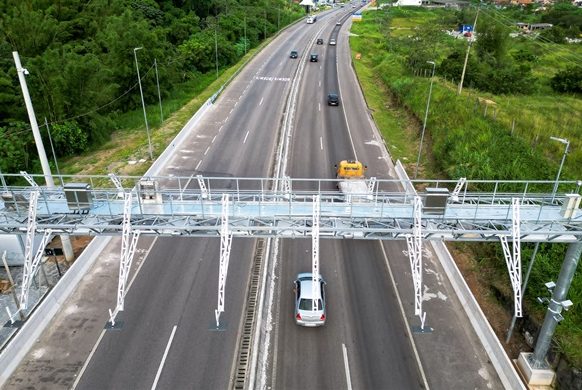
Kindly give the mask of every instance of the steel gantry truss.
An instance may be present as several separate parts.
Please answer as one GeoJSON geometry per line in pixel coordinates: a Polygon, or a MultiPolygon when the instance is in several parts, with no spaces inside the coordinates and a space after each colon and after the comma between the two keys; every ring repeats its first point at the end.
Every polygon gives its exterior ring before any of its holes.
{"type": "Polygon", "coordinates": [[[512,250],[509,249],[509,244],[507,240],[508,235],[500,235],[499,238],[501,242],[511,282],[514,295],[514,309],[516,317],[522,317],[522,309],[521,256],[521,243],[520,220],[520,200],[515,198],[512,201],[512,250]]]}
{"type": "Polygon", "coordinates": [[[422,311],[422,233],[421,217],[422,213],[422,202],[420,197],[416,196],[414,199],[414,212],[413,233],[406,236],[406,240],[413,281],[415,308],[415,313],[419,318],[421,322],[421,329],[424,329],[424,325],[427,314],[422,311]]]}
{"type": "Polygon", "coordinates": [[[118,285],[117,304],[113,312],[109,309],[111,326],[115,326],[115,319],[118,313],[124,310],[124,301],[126,293],[128,277],[140,234],[139,230],[135,231],[132,229],[131,220],[131,205],[133,194],[129,192],[124,194],[124,210],[122,226],[123,226],[122,237],[121,254],[118,285]]]}
{"type": "MultiPolygon", "coordinates": [[[[115,188],[94,188],[104,178],[83,177],[92,185],[68,198],[66,186],[54,188],[38,187],[31,175],[24,175],[32,187],[6,187],[0,200],[0,234],[21,234],[26,230],[27,240],[21,308],[25,308],[28,288],[51,232],[83,235],[122,234],[122,243],[117,306],[110,314],[112,327],[118,312],[123,310],[127,281],[139,235],[220,237],[221,241],[216,326],[224,309],[224,297],[232,237],[311,237],[313,246],[312,269],[314,287],[319,281],[319,238],[386,240],[406,240],[414,285],[415,311],[424,327],[425,314],[422,310],[422,240],[481,241],[501,240],[515,297],[515,313],[521,317],[521,242],[582,242],[582,216],[577,209],[580,199],[580,182],[567,182],[561,187],[570,186],[572,194],[552,194],[554,182],[446,181],[407,182],[404,192],[396,190],[401,183],[395,180],[369,180],[368,194],[355,194],[348,198],[334,190],[324,190],[336,187],[337,182],[333,180],[238,178],[205,178],[197,175],[198,189],[187,188],[192,177],[180,178],[176,177],[148,178],[142,183],[139,178],[124,178],[124,182],[134,180],[132,191],[124,190],[118,176],[104,177],[114,183],[115,188]],[[415,193],[415,185],[419,188],[455,188],[451,196],[448,191],[437,191],[448,195],[438,210],[424,205],[432,200],[430,191],[415,193]],[[32,257],[33,237],[37,231],[45,232],[37,255],[32,257]],[[472,186],[491,189],[480,192],[469,192],[472,186]],[[83,208],[79,208],[78,199],[86,199],[83,208]],[[300,191],[293,188],[318,188],[310,191],[300,191]],[[509,250],[508,237],[512,239],[513,249],[509,250]],[[165,183],[166,188],[159,189],[157,183],[165,183]],[[77,203],[69,204],[70,198],[77,199],[77,203]]],[[[75,177],[71,182],[81,181],[75,177]]]]}
{"type": "Polygon", "coordinates": [[[218,329],[220,315],[224,312],[225,304],[225,290],[232,240],[232,234],[229,230],[229,195],[223,193],[222,202],[222,210],[220,232],[220,260],[219,269],[218,292],[218,298],[217,309],[215,310],[216,326],[218,329]]]}

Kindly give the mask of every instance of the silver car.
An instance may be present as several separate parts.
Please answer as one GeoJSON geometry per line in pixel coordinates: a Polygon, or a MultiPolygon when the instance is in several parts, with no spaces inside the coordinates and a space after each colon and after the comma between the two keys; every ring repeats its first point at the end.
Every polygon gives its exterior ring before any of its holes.
{"type": "Polygon", "coordinates": [[[319,281],[316,286],[315,291],[315,296],[313,296],[313,288],[312,273],[299,273],[294,283],[295,299],[295,321],[297,325],[310,327],[323,326],[326,320],[326,311],[325,288],[326,283],[321,275],[319,275],[319,281]],[[313,298],[315,298],[317,303],[317,309],[313,311],[313,298]]]}

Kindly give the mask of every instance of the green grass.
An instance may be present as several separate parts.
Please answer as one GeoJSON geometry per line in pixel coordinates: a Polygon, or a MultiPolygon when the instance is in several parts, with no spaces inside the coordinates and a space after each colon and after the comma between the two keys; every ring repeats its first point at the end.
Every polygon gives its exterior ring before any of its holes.
{"type": "MultiPolygon", "coordinates": [[[[456,95],[456,85],[436,77],[427,127],[428,136],[423,150],[431,150],[434,161],[423,156],[422,163],[425,167],[425,173],[441,172],[439,176],[458,177],[498,179],[525,179],[554,180],[564,149],[562,144],[548,139],[551,135],[570,139],[572,147],[565,164],[562,178],[579,179],[582,171],[582,99],[578,96],[566,96],[548,92],[547,86],[551,75],[567,64],[558,60],[567,53],[576,52],[581,49],[563,45],[554,45],[552,50],[541,50],[536,43],[519,40],[514,49],[525,48],[539,53],[536,75],[542,74],[540,93],[527,96],[507,96],[485,93],[465,87],[462,97],[456,95]],[[492,101],[485,116],[483,100],[492,101]],[[512,135],[511,128],[515,119],[515,128],[512,135]]],[[[405,57],[411,49],[411,40],[403,39],[400,30],[387,27],[423,28],[426,23],[443,23],[442,27],[449,27],[449,17],[440,9],[433,16],[429,10],[400,9],[388,12],[386,21],[380,19],[381,12],[370,15],[364,14],[364,21],[353,25],[350,41],[353,51],[362,53],[362,60],[354,60],[355,68],[378,126],[387,142],[393,159],[415,159],[419,138],[418,125],[424,116],[429,82],[428,78],[416,77],[405,66],[405,57]]],[[[565,244],[544,244],[537,257],[526,295],[526,311],[539,320],[543,319],[544,308],[536,303],[536,297],[544,295],[543,283],[556,279],[565,253],[565,244]]],[[[554,338],[559,348],[575,366],[582,367],[582,278],[578,270],[568,296],[575,304],[575,308],[567,313],[554,338]]],[[[499,245],[491,245],[486,253],[475,253],[479,265],[490,264],[493,271],[488,282],[493,286],[498,286],[500,281],[509,282],[499,245]]],[[[443,60],[456,46],[466,44],[450,38],[443,33],[435,43],[436,59],[443,60]]],[[[525,263],[529,260],[532,250],[531,245],[524,245],[521,252],[525,263]]],[[[405,164],[409,173],[413,172],[411,164],[405,164]]]]}

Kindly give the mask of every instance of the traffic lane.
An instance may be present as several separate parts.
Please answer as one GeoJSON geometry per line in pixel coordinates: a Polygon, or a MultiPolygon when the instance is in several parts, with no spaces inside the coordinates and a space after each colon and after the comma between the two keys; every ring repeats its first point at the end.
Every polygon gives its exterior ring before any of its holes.
{"type": "Polygon", "coordinates": [[[374,241],[344,240],[340,242],[343,257],[341,273],[344,280],[343,287],[348,291],[346,301],[341,303],[346,307],[350,339],[347,344],[348,349],[352,351],[350,360],[352,377],[354,388],[371,389],[424,389],[418,366],[401,312],[379,243],[374,241]]]}
{"type": "Polygon", "coordinates": [[[311,272],[311,239],[283,240],[281,242],[280,249],[278,290],[279,288],[279,300],[273,304],[278,305],[278,316],[274,321],[276,330],[273,335],[275,339],[274,356],[271,375],[267,382],[275,389],[347,389],[347,384],[342,349],[342,345],[347,339],[345,325],[346,315],[343,311],[343,292],[341,281],[338,276],[339,260],[342,255],[336,242],[320,240],[320,273],[327,282],[326,290],[328,315],[324,327],[309,328],[296,325],[294,318],[294,299],[293,282],[299,272],[311,272]]]}
{"type": "Polygon", "coordinates": [[[217,304],[218,271],[220,251],[219,239],[205,240],[210,241],[199,275],[192,285],[183,306],[183,311],[175,324],[177,329],[161,373],[157,389],[192,389],[228,389],[233,376],[233,365],[243,311],[246,304],[246,294],[256,240],[233,238],[232,248],[225,291],[225,310],[220,317],[220,330],[215,327],[215,311],[217,304]]]}
{"type": "MultiPolygon", "coordinates": [[[[436,256],[428,247],[428,242],[424,241],[423,246],[423,309],[426,314],[426,326],[434,329],[430,334],[412,334],[430,387],[434,389],[471,388],[504,389],[494,367],[466,315],[465,311],[436,256]],[[442,375],[442,373],[455,373],[455,375],[442,375]]],[[[393,274],[398,283],[398,290],[406,311],[406,315],[411,326],[420,326],[420,320],[414,313],[414,298],[413,285],[408,258],[404,253],[408,250],[405,241],[385,241],[383,245],[387,254],[393,274]]]]}
{"type": "Polygon", "coordinates": [[[165,330],[171,328],[183,309],[184,303],[184,296],[198,275],[203,253],[193,254],[187,238],[164,238],[157,241],[135,279],[125,298],[125,310],[119,313],[117,320],[122,323],[120,329],[106,332],[90,361],[80,382],[78,388],[94,388],[102,386],[109,388],[137,388],[151,386],[165,343],[165,330]],[[154,259],[165,259],[158,262],[154,259]]]}
{"type": "Polygon", "coordinates": [[[166,256],[166,262],[147,260],[126,297],[125,310],[117,319],[124,324],[120,330],[106,332],[76,389],[111,388],[136,389],[151,388],[163,357],[172,328],[176,325],[178,330],[164,366],[159,388],[184,388],[180,386],[169,386],[175,381],[180,385],[184,379],[200,388],[211,382],[217,388],[227,388],[229,381],[234,348],[247,285],[250,266],[251,240],[233,241],[232,255],[238,259],[230,263],[225,309],[223,319],[227,325],[226,332],[214,332],[208,329],[214,324],[214,312],[217,302],[218,271],[220,247],[219,239],[166,238],[160,239],[152,251],[152,256],[166,256]],[[209,363],[227,373],[217,377],[213,371],[205,369],[209,363]],[[198,351],[186,360],[174,358],[190,351],[198,351]],[[194,251],[189,241],[195,241],[199,244],[194,251]],[[166,370],[175,374],[169,378],[164,374],[166,370]],[[167,382],[169,387],[162,387],[167,382]]]}

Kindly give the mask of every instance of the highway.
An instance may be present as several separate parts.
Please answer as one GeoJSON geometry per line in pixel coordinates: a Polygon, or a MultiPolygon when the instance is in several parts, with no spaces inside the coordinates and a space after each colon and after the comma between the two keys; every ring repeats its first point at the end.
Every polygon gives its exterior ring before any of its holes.
{"type": "MultiPolygon", "coordinates": [[[[96,349],[77,386],[78,389],[110,388],[138,389],[151,388],[155,381],[158,388],[228,388],[233,375],[232,371],[252,259],[256,240],[233,239],[227,282],[225,312],[221,318],[225,329],[214,330],[214,312],[217,302],[218,268],[220,244],[218,239],[174,239],[160,238],[149,254],[126,298],[125,309],[118,318],[124,322],[122,330],[106,332],[96,349]],[[163,361],[163,367],[156,383],[156,375],[163,361]],[[169,344],[169,349],[165,359],[164,354],[169,344]]],[[[310,38],[303,28],[294,28],[284,33],[254,59],[233,82],[198,127],[198,131],[184,143],[162,175],[171,174],[185,176],[196,174],[211,176],[267,177],[271,174],[279,127],[290,82],[298,63],[289,59],[289,47],[285,42],[306,40],[310,38]]]]}
{"type": "MultiPolygon", "coordinates": [[[[267,329],[268,344],[260,345],[260,360],[266,360],[264,372],[256,372],[255,388],[292,389],[397,389],[502,388],[450,287],[443,283],[438,264],[429,255],[425,292],[433,293],[433,284],[447,298],[429,302],[427,310],[436,332],[430,334],[412,334],[410,325],[419,325],[413,314],[412,280],[404,243],[320,239],[320,269],[327,282],[328,314],[324,328],[303,328],[294,324],[292,283],[298,273],[311,271],[311,239],[272,240],[275,256],[269,261],[275,272],[268,277],[272,294],[259,327],[267,329]]],[[[351,8],[335,9],[308,26],[302,21],[284,31],[254,57],[225,90],[159,175],[242,177],[265,177],[273,175],[286,109],[295,110],[290,129],[291,139],[285,174],[294,178],[334,178],[334,164],[343,159],[356,158],[368,165],[368,177],[393,178],[390,159],[370,117],[352,69],[348,39],[351,8]],[[340,93],[340,107],[328,107],[326,97],[329,92],[340,93]],[[296,101],[289,101],[294,80],[300,82],[296,101]],[[320,54],[318,63],[308,62],[311,51],[320,54]],[[289,59],[290,50],[299,50],[299,59],[289,59]],[[330,37],[337,38],[337,46],[328,45],[330,37]],[[315,39],[324,38],[324,45],[316,45],[315,39]]],[[[73,382],[76,389],[233,389],[240,337],[251,276],[262,240],[233,238],[226,288],[226,302],[219,329],[215,324],[220,246],[219,239],[177,238],[156,238],[136,273],[125,300],[125,310],[118,315],[119,329],[105,330],[94,342],[73,382]]],[[[194,178],[189,185],[198,188],[194,178]]]]}
{"type": "MultiPolygon", "coordinates": [[[[308,382],[309,388],[330,389],[354,388],[359,389],[408,389],[423,388],[422,380],[393,291],[380,245],[376,242],[321,240],[320,257],[320,270],[327,282],[328,315],[325,327],[315,329],[298,327],[294,322],[292,282],[297,274],[311,271],[311,240],[282,240],[280,247],[278,285],[274,320],[273,365],[267,384],[277,388],[298,389],[308,382]]],[[[346,81],[338,77],[338,63],[350,63],[347,32],[331,20],[321,34],[325,44],[312,46],[311,52],[318,52],[320,62],[307,64],[302,86],[296,127],[293,139],[289,176],[298,177],[335,178],[334,165],[342,159],[357,159],[379,165],[370,169],[379,170],[383,167],[376,163],[381,156],[381,148],[365,146],[368,125],[367,120],[349,127],[345,116],[353,114],[355,101],[361,96],[350,92],[352,87],[341,90],[346,81]],[[327,106],[326,96],[329,92],[340,92],[340,107],[327,106]],[[332,37],[337,39],[337,46],[327,44],[332,37]]]]}

